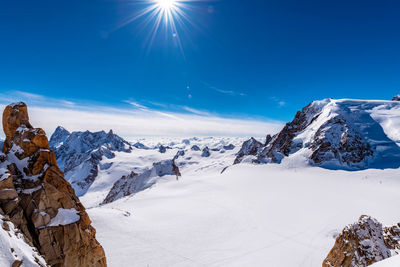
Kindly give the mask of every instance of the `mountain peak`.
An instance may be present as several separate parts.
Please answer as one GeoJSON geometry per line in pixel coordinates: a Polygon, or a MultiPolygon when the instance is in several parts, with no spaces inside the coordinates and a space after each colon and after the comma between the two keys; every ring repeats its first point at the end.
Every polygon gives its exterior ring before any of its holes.
{"type": "Polygon", "coordinates": [[[10,143],[13,136],[16,131],[19,127],[28,128],[30,129],[33,128],[30,123],[26,104],[22,102],[19,102],[8,105],[5,109],[3,113],[3,129],[6,136],[5,144],[3,152],[10,147],[10,143]]]}
{"type": "Polygon", "coordinates": [[[62,145],[63,143],[70,134],[70,132],[63,127],[62,126],[58,126],[52,135],[49,142],[50,147],[56,147],[62,145]]]}
{"type": "MultiPolygon", "coordinates": [[[[386,116],[387,110],[395,110],[399,108],[398,102],[342,99],[343,100],[325,99],[320,101],[314,101],[299,111],[291,122],[287,123],[279,133],[273,136],[267,144],[261,147],[257,144],[248,152],[242,149],[243,155],[238,156],[235,162],[241,162],[244,156],[253,156],[252,162],[263,163],[280,163],[287,158],[297,158],[296,162],[304,161],[304,163],[334,169],[395,168],[399,167],[400,148],[396,143],[400,141],[400,136],[387,127],[398,121],[400,117],[386,116]]],[[[246,146],[255,145],[250,139],[246,146]]]]}

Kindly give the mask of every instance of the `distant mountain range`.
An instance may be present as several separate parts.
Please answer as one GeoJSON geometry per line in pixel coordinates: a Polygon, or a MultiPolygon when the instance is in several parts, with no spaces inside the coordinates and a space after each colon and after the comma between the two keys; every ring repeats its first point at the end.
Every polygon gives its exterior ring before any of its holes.
{"type": "Polygon", "coordinates": [[[105,169],[109,167],[108,165],[101,165],[100,162],[104,157],[110,159],[115,157],[114,152],[126,152],[128,153],[132,151],[132,146],[126,141],[117,135],[114,134],[111,130],[107,133],[103,131],[93,133],[88,131],[82,132],[75,132],[71,133],[60,126],[55,131],[51,137],[49,143],[51,149],[55,152],[56,158],[60,168],[64,171],[66,179],[72,184],[78,196],[82,196],[86,192],[97,176],[99,169],[105,169]]]}
{"type": "Polygon", "coordinates": [[[95,205],[112,202],[122,197],[129,196],[153,186],[163,176],[181,177],[180,168],[187,169],[198,165],[200,170],[205,170],[208,165],[216,166],[220,165],[221,170],[230,164],[236,153],[236,145],[226,142],[222,139],[219,144],[216,138],[205,138],[201,141],[197,138],[186,139],[169,142],[164,144],[146,145],[139,142],[131,143],[118,136],[111,131],[107,133],[103,131],[97,132],[70,132],[59,125],[49,140],[50,147],[55,153],[58,165],[64,171],[66,180],[70,182],[79,197],[85,196],[88,192],[97,196],[87,198],[96,199],[95,205]]]}
{"type": "Polygon", "coordinates": [[[113,177],[102,183],[101,188],[107,188],[107,193],[103,193],[103,200],[108,202],[125,195],[129,195],[147,188],[157,181],[153,178],[167,175],[178,175],[179,169],[201,162],[219,165],[214,155],[228,152],[233,157],[224,157],[221,171],[233,164],[245,163],[262,164],[281,163],[296,166],[312,165],[332,169],[356,170],[371,168],[399,168],[400,161],[400,103],[395,96],[394,101],[340,100],[327,99],[312,102],[297,113],[293,121],[287,123],[281,131],[273,136],[269,135],[262,141],[252,138],[242,143],[240,150],[234,145],[226,142],[216,147],[212,147],[213,139],[204,139],[199,145],[191,144],[196,138],[156,145],[146,145],[140,142],[130,143],[112,132],[70,132],[61,126],[56,129],[49,142],[51,148],[55,153],[58,164],[65,173],[65,177],[73,186],[78,196],[84,196],[101,172],[113,177]],[[167,163],[169,167],[160,168],[166,172],[151,172],[153,168],[167,163]],[[116,193],[119,189],[114,186],[117,181],[126,193],[116,193]],[[115,159],[116,154],[130,155],[115,159]],[[110,192],[113,186],[114,193],[110,192]]]}

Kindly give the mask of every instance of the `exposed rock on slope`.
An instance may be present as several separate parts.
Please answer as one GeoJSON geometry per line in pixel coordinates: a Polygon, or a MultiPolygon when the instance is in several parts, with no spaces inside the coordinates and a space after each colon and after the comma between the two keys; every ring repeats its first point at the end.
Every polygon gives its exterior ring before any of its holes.
{"type": "Polygon", "coordinates": [[[7,106],[3,114],[3,126],[6,137],[3,148],[3,153],[0,157],[0,207],[18,229],[22,231],[28,243],[34,245],[44,257],[49,265],[56,266],[106,266],[105,252],[95,238],[95,229],[91,226],[91,222],[83,206],[80,202],[71,186],[64,178],[64,173],[58,168],[54,152],[49,150],[48,140],[43,130],[39,128],[33,128],[29,122],[27,107],[24,103],[18,103],[7,106]]]}
{"type": "Polygon", "coordinates": [[[243,161],[243,158],[246,156],[255,156],[263,146],[263,144],[255,139],[253,138],[251,138],[243,143],[242,147],[236,156],[237,156],[235,160],[234,164],[237,164],[243,161]]]}
{"type": "Polygon", "coordinates": [[[400,95],[396,95],[396,96],[392,98],[392,101],[400,101],[400,95]]]}
{"type": "Polygon", "coordinates": [[[19,230],[15,228],[14,224],[9,220],[8,216],[0,215],[0,252],[0,266],[9,266],[16,267],[14,266],[35,267],[39,266],[42,267],[48,266],[45,261],[36,248],[29,245],[23,234],[19,230]]]}
{"type": "Polygon", "coordinates": [[[126,176],[121,177],[113,186],[105,199],[104,198],[103,204],[110,203],[120,198],[127,196],[132,195],[138,192],[149,188],[156,183],[157,178],[167,175],[174,175],[178,178],[181,175],[179,169],[175,164],[174,160],[167,160],[153,164],[153,167],[147,170],[140,174],[133,172],[126,176]]]}
{"type": "Polygon", "coordinates": [[[307,162],[312,165],[316,165],[328,168],[357,169],[372,168],[396,168],[400,166],[400,148],[395,142],[399,142],[400,136],[396,134],[396,126],[389,119],[400,120],[399,112],[400,102],[384,101],[340,100],[327,99],[322,101],[314,101],[297,113],[293,121],[286,124],[282,131],[267,140],[266,145],[253,144],[252,151],[244,149],[248,144],[244,144],[242,152],[237,156],[235,163],[241,162],[245,156],[253,155],[253,162],[260,163],[279,163],[287,157],[296,158],[307,162]]]}
{"type": "Polygon", "coordinates": [[[111,166],[100,166],[100,162],[104,157],[110,159],[115,157],[114,152],[131,152],[132,148],[129,143],[111,131],[107,133],[103,131],[93,133],[88,131],[84,132],[76,132],[70,133],[62,127],[58,127],[52,136],[50,142],[50,148],[55,151],[56,158],[60,168],[64,171],[66,179],[69,181],[75,190],[77,195],[81,196],[85,194],[98,175],[99,169],[105,168],[111,166]]]}
{"type": "Polygon", "coordinates": [[[57,148],[62,145],[64,144],[64,143],[70,135],[71,133],[64,128],[60,126],[58,126],[55,131],[52,135],[49,141],[49,145],[51,149],[57,148]]]}
{"type": "Polygon", "coordinates": [[[334,246],[323,263],[323,267],[350,267],[367,266],[390,257],[400,251],[400,230],[399,226],[394,226],[390,228],[383,228],[381,223],[380,223],[375,219],[365,215],[360,217],[358,222],[344,228],[342,232],[337,238],[334,246]]]}

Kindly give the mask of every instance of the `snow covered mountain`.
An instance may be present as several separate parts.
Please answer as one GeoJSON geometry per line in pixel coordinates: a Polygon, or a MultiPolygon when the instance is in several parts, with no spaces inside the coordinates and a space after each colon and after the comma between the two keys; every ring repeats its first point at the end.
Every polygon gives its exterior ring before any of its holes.
{"type": "Polygon", "coordinates": [[[98,175],[99,169],[107,169],[112,165],[108,164],[101,166],[100,161],[104,158],[110,159],[115,157],[114,152],[124,152],[128,153],[132,151],[132,147],[129,143],[113,133],[111,130],[107,133],[103,131],[93,133],[88,131],[84,132],[76,132],[70,133],[60,125],[56,130],[51,137],[49,144],[51,149],[55,152],[56,158],[59,165],[60,169],[64,171],[66,179],[72,184],[78,196],[84,195],[98,175]]]}
{"type": "Polygon", "coordinates": [[[235,163],[244,161],[258,163],[279,163],[286,161],[293,165],[306,164],[332,169],[344,169],[353,170],[371,168],[398,168],[400,164],[400,101],[376,101],[354,100],[345,99],[341,100],[326,99],[321,101],[314,101],[297,113],[293,121],[286,124],[282,131],[272,137],[268,136],[265,144],[261,146],[259,142],[251,140],[243,144],[241,152],[237,156],[235,163]]]}
{"type": "Polygon", "coordinates": [[[167,175],[175,175],[178,179],[181,175],[178,168],[175,164],[174,160],[167,160],[153,164],[153,167],[139,174],[132,171],[128,176],[124,176],[120,179],[116,181],[107,196],[104,200],[102,204],[110,203],[120,198],[131,195],[146,189],[152,186],[156,183],[158,178],[167,175]]]}
{"type": "Polygon", "coordinates": [[[219,172],[232,163],[242,138],[201,138],[179,139],[175,138],[169,139],[151,138],[137,140],[131,144],[112,132],[70,132],[60,126],[56,130],[50,140],[51,149],[55,151],[58,164],[64,170],[66,178],[74,188],[78,196],[83,197],[90,206],[108,203],[125,196],[133,195],[154,185],[158,182],[164,180],[174,180],[178,177],[192,171],[206,172],[211,169],[218,168],[219,172]]]}

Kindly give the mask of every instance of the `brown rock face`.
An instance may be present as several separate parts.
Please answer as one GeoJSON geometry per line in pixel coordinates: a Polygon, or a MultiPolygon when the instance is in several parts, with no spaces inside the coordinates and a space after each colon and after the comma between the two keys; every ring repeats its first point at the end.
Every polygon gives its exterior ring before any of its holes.
{"type": "Polygon", "coordinates": [[[389,228],[383,228],[381,223],[371,217],[362,215],[357,223],[347,226],[337,238],[334,246],[322,264],[323,267],[347,267],[368,266],[374,263],[390,257],[396,251],[400,250],[400,227],[396,226],[389,228]]]}
{"type": "Polygon", "coordinates": [[[37,248],[50,266],[106,266],[106,260],[104,250],[95,238],[96,233],[86,212],[69,183],[65,180],[63,172],[58,168],[54,153],[49,150],[48,140],[43,130],[33,128],[29,122],[27,107],[23,102],[7,106],[3,115],[3,126],[6,137],[3,148],[4,155],[0,153],[0,208],[23,233],[28,241],[37,248]]]}

